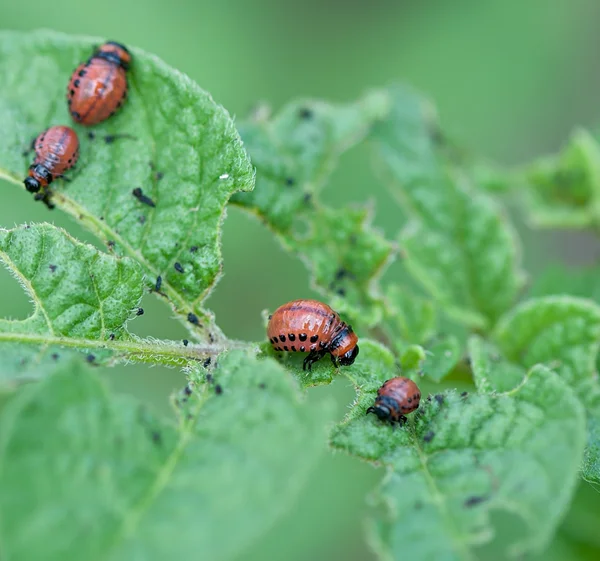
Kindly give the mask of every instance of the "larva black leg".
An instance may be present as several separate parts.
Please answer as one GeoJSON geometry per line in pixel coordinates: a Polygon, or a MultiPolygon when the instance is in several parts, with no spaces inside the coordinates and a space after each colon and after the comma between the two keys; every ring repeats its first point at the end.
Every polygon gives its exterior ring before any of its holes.
{"type": "Polygon", "coordinates": [[[324,351],[318,351],[312,350],[309,354],[304,360],[303,365],[303,370],[312,370],[312,363],[319,361],[324,355],[324,351]]]}
{"type": "Polygon", "coordinates": [[[50,193],[47,189],[43,191],[39,192],[34,195],[34,200],[39,201],[40,201],[50,210],[54,209],[55,205],[51,203],[50,198],[50,193]]]}

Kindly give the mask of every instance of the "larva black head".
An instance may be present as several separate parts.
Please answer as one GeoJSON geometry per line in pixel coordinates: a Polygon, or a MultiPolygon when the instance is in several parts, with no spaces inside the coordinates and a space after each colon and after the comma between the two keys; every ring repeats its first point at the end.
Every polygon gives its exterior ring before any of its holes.
{"type": "Polygon", "coordinates": [[[27,177],[24,181],[25,186],[28,192],[32,193],[36,193],[40,191],[41,187],[41,186],[40,182],[36,179],[32,177],[27,177]]]}
{"type": "Polygon", "coordinates": [[[366,414],[373,413],[377,416],[380,420],[385,421],[389,420],[391,417],[391,411],[389,407],[384,403],[377,402],[374,406],[369,407],[366,412],[366,414]]]}
{"type": "Polygon", "coordinates": [[[101,58],[107,61],[118,65],[127,70],[129,69],[129,65],[131,61],[131,55],[125,46],[115,41],[108,41],[100,46],[93,55],[94,57],[101,58]]]}
{"type": "Polygon", "coordinates": [[[338,358],[340,364],[344,366],[348,366],[353,364],[356,358],[359,353],[359,349],[358,344],[338,358]]]}

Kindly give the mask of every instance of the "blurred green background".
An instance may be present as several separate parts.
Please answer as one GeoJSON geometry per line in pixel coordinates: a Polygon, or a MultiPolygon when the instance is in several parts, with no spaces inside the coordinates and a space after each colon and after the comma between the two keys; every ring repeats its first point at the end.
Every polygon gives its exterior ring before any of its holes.
{"type": "MultiPolygon", "coordinates": [[[[505,164],[517,164],[558,148],[575,125],[592,126],[600,122],[600,73],[598,66],[600,3],[596,0],[452,0],[306,0],[302,3],[271,0],[169,0],[78,2],[66,0],[0,0],[3,28],[29,30],[44,27],[75,34],[97,35],[149,50],[196,80],[240,120],[259,101],[268,102],[275,110],[294,96],[311,96],[337,101],[353,100],[368,88],[400,80],[410,82],[435,100],[447,128],[480,153],[505,164]]],[[[361,534],[366,496],[382,473],[348,457],[324,454],[307,488],[291,511],[239,561],[341,559],[366,561],[373,559],[361,534]]],[[[228,336],[252,339],[263,338],[260,312],[290,299],[312,295],[304,266],[283,252],[263,226],[237,209],[231,209],[224,228],[225,275],[208,302],[228,336]]],[[[369,169],[366,149],[358,148],[345,156],[325,197],[327,202],[375,200],[377,211],[375,223],[392,237],[401,226],[398,212],[369,169]]],[[[556,559],[598,559],[597,517],[589,532],[589,511],[600,511],[600,495],[582,487],[577,509],[570,514],[552,551],[556,559]]],[[[530,233],[522,229],[525,237],[524,257],[529,270],[537,270],[549,261],[564,260],[579,264],[599,254],[598,245],[580,236],[551,233],[530,233]]],[[[132,393],[168,412],[166,395],[183,385],[183,377],[175,371],[122,366],[106,374],[115,391],[132,393]]],[[[0,225],[5,227],[29,221],[54,221],[80,238],[94,241],[58,211],[51,214],[14,186],[1,182],[0,225]]],[[[182,339],[184,332],[163,304],[147,296],[143,304],[147,314],[130,325],[137,334],[182,339]]],[[[31,308],[16,282],[0,270],[1,314],[6,317],[25,318],[31,308]]],[[[343,381],[310,393],[311,407],[319,407],[320,399],[333,395],[339,403],[337,418],[341,418],[353,392],[343,381]]],[[[492,549],[482,558],[495,559],[492,549]]]]}

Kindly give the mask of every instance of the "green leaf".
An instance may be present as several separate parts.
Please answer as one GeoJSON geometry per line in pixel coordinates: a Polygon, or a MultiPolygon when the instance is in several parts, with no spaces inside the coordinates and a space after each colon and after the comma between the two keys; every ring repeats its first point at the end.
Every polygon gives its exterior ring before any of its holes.
{"type": "Polygon", "coordinates": [[[561,154],[545,158],[531,165],[525,172],[525,176],[528,181],[527,197],[529,204],[532,222],[541,227],[570,228],[582,228],[598,224],[600,217],[600,150],[597,140],[586,130],[576,130],[561,154]]]}
{"type": "Polygon", "coordinates": [[[311,272],[313,287],[328,298],[328,302],[341,314],[369,326],[377,323],[381,317],[381,303],[376,281],[391,257],[392,247],[380,233],[370,227],[370,211],[363,208],[354,208],[341,205],[335,209],[322,205],[317,198],[342,153],[365,137],[373,123],[387,112],[387,97],[375,91],[352,105],[334,105],[306,100],[290,104],[271,120],[257,120],[244,122],[239,129],[257,170],[255,191],[234,196],[231,201],[257,215],[277,236],[284,247],[301,257],[311,272]]]}
{"type": "Polygon", "coordinates": [[[446,336],[441,336],[430,341],[426,348],[427,348],[425,361],[422,367],[423,372],[431,379],[436,382],[439,382],[455,368],[461,359],[463,352],[464,346],[455,335],[448,335],[446,336]]]}
{"type": "Polygon", "coordinates": [[[396,87],[391,92],[393,100],[391,117],[374,128],[373,137],[378,163],[391,190],[412,219],[403,231],[400,240],[407,268],[453,317],[470,326],[487,330],[515,300],[523,282],[516,236],[501,209],[483,192],[473,188],[467,176],[451,166],[436,149],[434,132],[436,124],[432,109],[418,96],[407,89],[396,87]]]}
{"type": "Polygon", "coordinates": [[[572,496],[585,442],[585,418],[582,406],[572,390],[553,372],[541,366],[532,369],[522,384],[510,393],[460,396],[455,392],[439,394],[430,400],[425,400],[404,428],[393,428],[364,412],[372,402],[382,358],[370,353],[372,383],[362,383],[354,408],[332,434],[332,445],[362,458],[386,464],[388,472],[375,502],[377,517],[371,525],[372,543],[381,559],[433,559],[458,560],[477,559],[475,548],[491,541],[497,529],[498,519],[491,515],[503,511],[515,522],[502,544],[506,549],[503,555],[541,551],[549,542],[572,496]]]}
{"type": "Polygon", "coordinates": [[[143,292],[142,274],[138,265],[130,259],[103,254],[91,246],[77,241],[62,230],[48,224],[17,227],[11,230],[0,229],[0,260],[23,287],[33,303],[34,309],[30,317],[22,321],[0,319],[0,350],[3,365],[2,374],[3,382],[18,376],[38,376],[48,369],[45,365],[65,354],[60,348],[64,345],[81,349],[98,348],[111,339],[116,342],[127,338],[126,323],[130,317],[134,317],[143,292]]]}
{"type": "Polygon", "coordinates": [[[600,483],[600,414],[596,412],[588,416],[588,441],[582,466],[582,477],[589,482],[600,483]]]}
{"type": "Polygon", "coordinates": [[[421,344],[435,335],[437,326],[437,316],[435,307],[432,301],[418,296],[411,291],[403,287],[392,285],[386,291],[386,322],[392,334],[394,347],[397,340],[401,340],[400,346],[404,346],[406,343],[421,344]]]}
{"type": "Polygon", "coordinates": [[[521,304],[503,318],[499,323],[495,332],[495,337],[501,351],[507,359],[526,368],[541,363],[545,363],[559,374],[563,382],[572,386],[585,403],[589,403],[592,395],[599,391],[595,369],[595,362],[600,346],[600,307],[589,300],[565,296],[550,296],[544,298],[532,299],[521,304]]]}
{"type": "Polygon", "coordinates": [[[468,349],[471,366],[475,383],[479,391],[487,393],[510,391],[519,385],[527,374],[527,368],[508,361],[494,344],[476,336],[469,338],[468,349]]]}
{"type": "Polygon", "coordinates": [[[34,313],[27,320],[21,321],[0,320],[0,331],[16,333],[47,334],[55,338],[66,337],[101,339],[120,336],[133,310],[140,302],[143,290],[140,268],[134,261],[101,253],[90,245],[80,243],[62,230],[47,224],[20,227],[10,230],[0,229],[0,259],[25,289],[34,304],[34,313]]]}
{"type": "Polygon", "coordinates": [[[588,446],[582,468],[582,476],[587,479],[600,482],[600,459],[598,455],[598,427],[600,416],[600,387],[596,370],[596,361],[600,344],[600,306],[589,300],[567,296],[551,296],[543,298],[532,299],[522,304],[509,314],[497,325],[496,338],[504,355],[512,362],[527,367],[539,363],[545,363],[559,374],[565,385],[573,388],[586,406],[588,414],[588,446]]]}
{"type": "Polygon", "coordinates": [[[433,302],[415,295],[411,291],[397,285],[391,285],[386,292],[386,335],[394,351],[399,358],[402,365],[406,368],[407,353],[417,353],[412,362],[416,359],[419,364],[414,364],[411,368],[424,374],[436,382],[440,382],[458,363],[462,355],[463,345],[457,336],[451,333],[443,335],[435,334],[442,330],[433,302]],[[417,347],[422,350],[416,352],[417,347]]]}
{"type": "MultiPolygon", "coordinates": [[[[0,260],[21,284],[35,306],[32,315],[24,321],[0,319],[0,356],[2,363],[0,382],[5,383],[18,379],[41,377],[53,368],[53,363],[74,355],[76,351],[87,353],[86,359],[92,363],[127,361],[145,362],[181,367],[222,351],[224,346],[214,343],[182,347],[181,342],[141,340],[126,331],[127,320],[136,316],[143,291],[142,269],[133,259],[103,253],[89,245],[78,242],[64,231],[48,224],[19,227],[11,230],[0,229],[0,260]]],[[[229,346],[240,345],[232,341],[229,346]]]]}
{"type": "MultiPolygon", "coordinates": [[[[126,104],[116,116],[92,129],[95,139],[88,138],[89,129],[70,122],[65,95],[65,87],[74,68],[89,56],[99,39],[68,36],[53,32],[19,33],[4,31],[0,35],[0,127],[3,132],[0,142],[0,175],[21,187],[32,156],[22,156],[23,150],[40,131],[53,124],[71,124],[79,136],[82,151],[77,170],[67,173],[73,181],[53,183],[53,202],[104,241],[119,255],[131,256],[142,265],[148,287],[153,286],[157,277],[162,276],[162,291],[183,321],[191,313],[199,317],[198,322],[186,323],[194,332],[207,336],[211,316],[202,309],[202,302],[219,277],[221,268],[220,232],[225,206],[232,193],[253,188],[253,172],[231,118],[210,96],[186,76],[169,67],[157,58],[133,47],[133,64],[129,74],[129,94],[126,104]],[[137,186],[155,202],[155,208],[143,204],[131,194],[137,186]],[[123,133],[128,136],[107,144],[102,137],[123,133]],[[175,269],[175,262],[181,265],[183,273],[175,269]]],[[[212,327],[213,337],[220,334],[212,327]]]]}
{"type": "Polygon", "coordinates": [[[244,352],[234,352],[221,358],[213,375],[223,392],[217,393],[214,385],[199,383],[200,374],[192,374],[194,392],[189,398],[191,418],[183,418],[177,426],[156,416],[135,400],[110,396],[97,377],[74,364],[37,385],[25,386],[4,410],[0,424],[0,528],[3,556],[16,560],[43,559],[48,561],[77,559],[146,560],[183,559],[201,551],[201,557],[218,561],[232,558],[272,524],[293,502],[322,448],[321,430],[327,411],[317,415],[303,406],[289,377],[271,361],[258,361],[244,352]]]}

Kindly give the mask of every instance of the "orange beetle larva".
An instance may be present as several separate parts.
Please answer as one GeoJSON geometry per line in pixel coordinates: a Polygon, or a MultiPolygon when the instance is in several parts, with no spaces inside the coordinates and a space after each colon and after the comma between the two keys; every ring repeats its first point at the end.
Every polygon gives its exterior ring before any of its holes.
{"type": "Polygon", "coordinates": [[[328,352],[334,365],[352,365],[359,351],[358,338],[350,326],[341,320],[339,315],[327,305],[315,300],[302,299],[289,302],[281,306],[270,316],[267,332],[269,340],[276,351],[309,352],[303,363],[303,368],[310,370],[313,363],[321,359],[328,352]]]}

